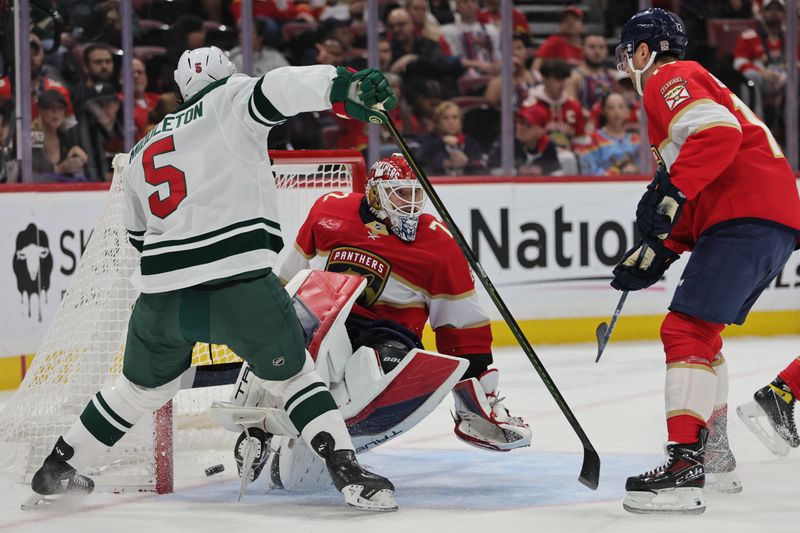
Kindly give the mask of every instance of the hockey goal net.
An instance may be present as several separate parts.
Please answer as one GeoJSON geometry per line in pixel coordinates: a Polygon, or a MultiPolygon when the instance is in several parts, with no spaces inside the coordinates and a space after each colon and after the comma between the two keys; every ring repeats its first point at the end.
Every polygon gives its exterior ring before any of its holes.
{"type": "MultiPolygon", "coordinates": [[[[138,295],[128,280],[138,261],[138,252],[129,244],[123,222],[123,183],[115,176],[105,205],[71,284],[22,384],[0,416],[0,438],[6,458],[13,457],[13,467],[20,480],[27,482],[49,452],[58,436],[63,434],[77,418],[94,393],[116,378],[121,371],[125,336],[131,308],[138,295]]],[[[209,465],[230,463],[236,435],[215,427],[207,412],[213,399],[229,399],[231,385],[181,390],[174,400],[150,416],[145,416],[117,445],[98,457],[85,473],[94,477],[99,487],[111,490],[141,490],[172,491],[174,470],[191,483],[209,465]]],[[[366,170],[361,153],[354,151],[272,151],[285,246],[290,246],[312,203],[323,194],[334,191],[363,191],[366,170]]],[[[216,365],[241,360],[225,346],[197,344],[193,353],[193,366],[216,365]]]]}

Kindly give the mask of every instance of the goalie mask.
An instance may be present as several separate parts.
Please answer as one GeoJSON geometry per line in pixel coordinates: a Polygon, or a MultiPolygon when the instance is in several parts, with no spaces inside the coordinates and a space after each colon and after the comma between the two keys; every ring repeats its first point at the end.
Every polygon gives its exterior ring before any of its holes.
{"type": "Polygon", "coordinates": [[[386,220],[393,233],[403,240],[410,242],[415,239],[419,216],[422,212],[425,202],[425,194],[414,173],[403,156],[399,152],[382,159],[374,164],[370,170],[366,186],[366,197],[371,211],[380,219],[386,220]]]}
{"type": "Polygon", "coordinates": [[[174,72],[174,78],[181,96],[185,102],[198,92],[213,82],[223,79],[236,73],[236,69],[224,52],[215,46],[211,46],[184,51],[179,60],[177,67],[174,72]]]}

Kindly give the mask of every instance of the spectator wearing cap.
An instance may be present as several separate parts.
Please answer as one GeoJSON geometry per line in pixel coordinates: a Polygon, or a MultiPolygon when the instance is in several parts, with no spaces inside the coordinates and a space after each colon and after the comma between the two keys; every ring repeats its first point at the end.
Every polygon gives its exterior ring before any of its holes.
{"type": "MultiPolygon", "coordinates": [[[[501,24],[500,0],[484,0],[484,9],[479,12],[479,21],[485,24],[494,24],[499,32],[501,24]]],[[[529,39],[531,36],[531,30],[527,19],[524,13],[518,9],[512,7],[512,33],[526,35],[529,39]]]]}
{"type": "MultiPolygon", "coordinates": [[[[545,127],[548,121],[548,116],[542,108],[535,106],[524,106],[515,114],[515,125],[514,162],[518,175],[523,176],[549,175],[562,171],[558,156],[557,147],[547,134],[545,127]]],[[[488,164],[494,168],[499,167],[501,163],[501,148],[498,140],[492,149],[488,164]]]]}
{"type": "Polygon", "coordinates": [[[500,62],[500,38],[498,29],[492,24],[484,24],[478,20],[479,8],[478,0],[456,0],[456,9],[459,15],[459,20],[451,24],[443,25],[442,32],[453,55],[459,57],[464,68],[473,69],[480,73],[493,75],[499,72],[500,62]]]}
{"type": "Polygon", "coordinates": [[[614,92],[603,97],[598,103],[601,107],[600,127],[591,134],[589,144],[579,148],[577,153],[582,174],[599,175],[635,174],[640,172],[639,151],[640,140],[637,132],[626,131],[626,123],[630,114],[630,106],[621,94],[614,92]]]}
{"type": "Polygon", "coordinates": [[[609,68],[606,64],[608,56],[608,44],[606,38],[599,34],[590,34],[585,36],[583,44],[584,59],[580,65],[572,71],[572,75],[567,81],[567,91],[571,97],[579,101],[584,110],[589,110],[605,96],[617,90],[616,69],[609,68]]]}
{"type": "Polygon", "coordinates": [[[486,172],[483,152],[478,142],[462,132],[462,113],[457,104],[449,101],[444,101],[436,108],[433,118],[433,131],[419,139],[419,160],[422,167],[428,173],[436,175],[468,175],[481,174],[486,172]]]}
{"type": "Polygon", "coordinates": [[[571,68],[566,62],[556,59],[548,59],[542,63],[541,69],[542,83],[530,91],[528,99],[522,105],[536,106],[542,109],[548,118],[547,129],[550,136],[558,146],[569,149],[574,144],[579,144],[586,141],[586,123],[583,109],[577,100],[569,96],[566,90],[566,80],[571,76],[571,68]]]}
{"type": "MultiPolygon", "coordinates": [[[[30,54],[31,88],[33,95],[31,103],[31,117],[38,117],[38,105],[37,100],[39,95],[48,90],[54,90],[62,94],[67,104],[66,113],[69,122],[74,122],[74,111],[69,92],[57,72],[45,65],[45,55],[42,43],[36,34],[30,33],[30,54]]],[[[7,76],[0,79],[0,102],[13,100],[14,94],[11,78],[7,76]]]]}
{"type": "Polygon", "coordinates": [[[584,15],[583,10],[575,6],[568,6],[562,10],[559,20],[559,33],[548,37],[537,51],[533,66],[533,70],[539,70],[542,63],[545,59],[561,59],[573,65],[578,65],[583,59],[583,52],[581,36],[584,30],[584,15]]]}
{"type": "MultiPolygon", "coordinates": [[[[514,72],[514,86],[513,101],[515,109],[525,100],[526,100],[531,89],[535,87],[536,81],[531,71],[527,67],[527,44],[528,40],[525,34],[515,34],[512,39],[512,57],[514,72]]],[[[491,105],[498,108],[501,106],[502,94],[502,75],[498,75],[490,81],[485,91],[484,96],[491,105]]]]}
{"type": "Polygon", "coordinates": [[[109,83],[100,83],[92,86],[92,92],[88,94],[79,119],[79,137],[80,143],[88,155],[86,174],[92,181],[110,181],[112,176],[111,161],[116,154],[123,151],[123,135],[122,118],[119,112],[121,103],[118,98],[116,88],[109,83]]]}
{"type": "MultiPolygon", "coordinates": [[[[253,50],[253,72],[250,74],[255,77],[260,77],[274,69],[289,65],[289,63],[282,53],[273,47],[268,41],[268,22],[263,19],[256,19],[254,23],[255,33],[252,40],[253,50]]],[[[243,51],[241,46],[237,46],[230,51],[229,57],[231,61],[235,66],[238,72],[244,72],[243,51]]]]}
{"type": "Polygon", "coordinates": [[[90,97],[97,93],[96,87],[102,84],[112,84],[114,76],[113,50],[110,45],[100,42],[94,42],[89,44],[83,49],[82,56],[83,60],[84,82],[74,88],[72,95],[72,99],[79,115],[82,111],[83,103],[90,97]]]}
{"type": "Polygon", "coordinates": [[[89,158],[78,144],[76,127],[67,128],[65,124],[66,120],[67,100],[61,92],[51,89],[47,89],[39,96],[38,107],[38,115],[32,124],[32,168],[35,182],[75,180],[84,180],[83,168],[89,158]]]}

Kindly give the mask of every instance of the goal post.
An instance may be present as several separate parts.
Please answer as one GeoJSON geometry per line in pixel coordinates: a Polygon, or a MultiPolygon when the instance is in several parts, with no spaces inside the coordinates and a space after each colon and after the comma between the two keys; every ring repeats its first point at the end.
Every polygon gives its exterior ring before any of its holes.
{"type": "MultiPolygon", "coordinates": [[[[0,415],[0,443],[17,454],[14,462],[19,481],[28,482],[57,439],[74,423],[93,394],[116,379],[121,370],[128,319],[138,293],[130,284],[129,279],[139,260],[139,254],[129,243],[123,221],[124,192],[122,180],[115,176],[101,214],[69,287],[21,385],[0,415]]],[[[98,487],[116,491],[149,490],[172,492],[174,473],[182,463],[200,473],[206,465],[222,463],[231,456],[236,435],[216,427],[207,413],[213,400],[229,398],[230,389],[228,385],[184,390],[157,412],[145,417],[112,448],[96,457],[85,473],[95,478],[98,487]]],[[[322,195],[332,191],[363,192],[366,175],[364,161],[359,151],[271,151],[285,247],[291,245],[313,202],[322,195]]],[[[193,352],[192,366],[237,362],[241,360],[225,346],[197,344],[193,352]]]]}

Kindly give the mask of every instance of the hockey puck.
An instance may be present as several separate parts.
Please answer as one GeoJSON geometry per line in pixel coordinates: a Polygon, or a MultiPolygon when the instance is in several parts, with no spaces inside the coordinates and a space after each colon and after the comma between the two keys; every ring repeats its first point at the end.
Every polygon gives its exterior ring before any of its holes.
{"type": "Polygon", "coordinates": [[[211,476],[220,473],[224,471],[224,465],[222,464],[219,464],[205,468],[205,475],[207,476],[211,476]]]}

